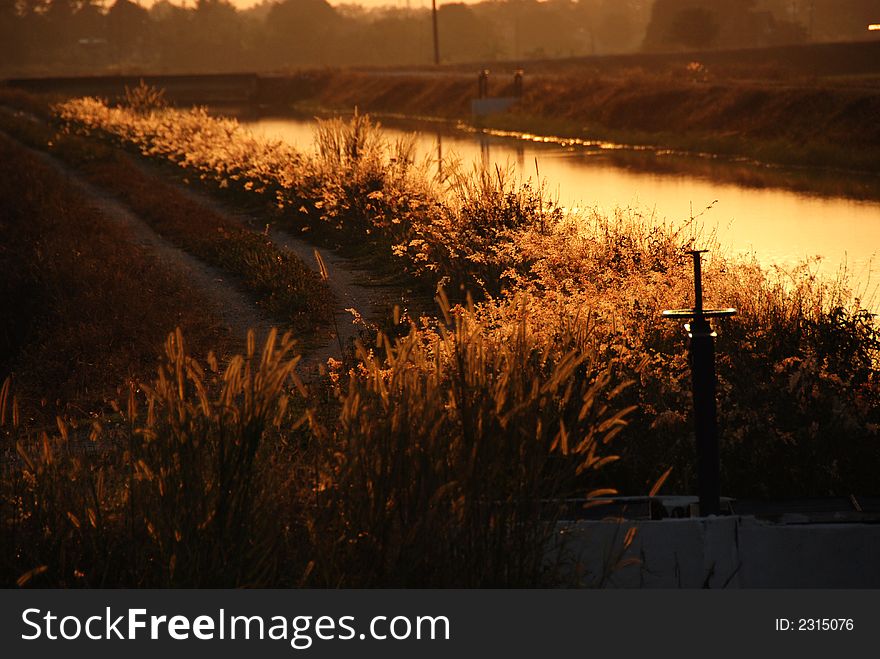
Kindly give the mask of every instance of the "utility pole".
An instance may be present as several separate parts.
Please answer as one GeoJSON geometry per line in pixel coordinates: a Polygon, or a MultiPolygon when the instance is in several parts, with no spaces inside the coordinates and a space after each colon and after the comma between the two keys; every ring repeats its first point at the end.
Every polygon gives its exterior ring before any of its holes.
{"type": "Polygon", "coordinates": [[[433,33],[434,55],[434,64],[439,66],[440,62],[439,44],[438,31],[438,17],[436,0],[432,0],[432,15],[433,33]]]}
{"type": "Polygon", "coordinates": [[[815,4],[815,0],[811,0],[810,5],[809,21],[808,36],[808,43],[812,43],[814,38],[814,20],[815,4]]]}

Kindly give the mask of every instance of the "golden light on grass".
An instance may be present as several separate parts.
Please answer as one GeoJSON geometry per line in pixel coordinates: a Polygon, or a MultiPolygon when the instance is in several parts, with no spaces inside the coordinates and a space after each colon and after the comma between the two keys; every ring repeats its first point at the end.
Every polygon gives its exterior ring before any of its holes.
{"type": "MultiPolygon", "coordinates": [[[[170,160],[208,181],[227,181],[245,197],[262,188],[293,216],[290,225],[332,235],[335,240],[370,243],[420,285],[479,292],[476,316],[495,332],[513,337],[525,310],[528,329],[555,360],[567,352],[561,337],[576,336],[599,347],[601,360],[615,359],[618,379],[641,381],[642,389],[632,400],[651,412],[625,432],[634,447],[617,475],[630,480],[612,483],[622,489],[647,488],[675,462],[670,488],[680,487],[685,455],[669,460],[663,450],[656,453],[639,438],[655,434],[654,414],[670,438],[686,431],[681,410],[689,409],[689,393],[682,380],[685,364],[666,333],[656,329],[656,310],[685,299],[691,292],[690,275],[682,261],[683,250],[700,237],[697,223],[659,224],[630,211],[568,213],[542,196],[542,185],[519,185],[513,172],[450,168],[439,181],[432,178],[412,158],[407,144],[388,141],[367,115],[319,122],[315,137],[317,152],[310,156],[282,144],[261,141],[230,120],[209,116],[202,111],[166,109],[146,115],[91,99],[77,99],[54,108],[72,128],[112,134],[147,154],[170,160]],[[644,365],[646,355],[657,357],[644,365]]],[[[790,442],[789,434],[799,435],[801,444],[824,444],[842,426],[830,423],[817,401],[831,403],[841,382],[871,382],[875,353],[875,327],[847,290],[846,281],[821,281],[814,278],[809,261],[787,272],[765,271],[754,261],[720,258],[712,266],[712,293],[742,309],[744,314],[727,330],[732,378],[746,380],[721,401],[725,415],[737,419],[729,438],[736,447],[755,441],[772,453],[765,423],[752,413],[755,405],[767,407],[769,417],[790,419],[791,429],[780,429],[780,447],[790,442]],[[778,391],[794,386],[804,398],[799,413],[816,419],[817,427],[791,419],[791,410],[768,411],[779,401],[778,391]],[[831,358],[841,380],[822,373],[821,363],[831,358]],[[759,348],[770,336],[775,356],[767,360],[759,348]],[[835,338],[842,330],[856,339],[838,344],[835,338]],[[804,328],[810,328],[810,346],[804,354],[804,328]],[[760,390],[765,392],[750,403],[744,401],[760,390]],[[808,387],[811,380],[822,384],[818,390],[808,387]]],[[[865,407],[853,402],[851,422],[863,428],[865,407]]],[[[802,483],[788,474],[771,488],[779,492],[802,483]]],[[[742,475],[753,458],[744,450],[727,464],[742,460],[742,475]]],[[[755,487],[743,476],[743,489],[755,487]]]]}
{"type": "MultiPolygon", "coordinates": [[[[229,121],[195,110],[162,109],[146,113],[80,98],[56,108],[71,130],[93,133],[81,147],[94,150],[107,133],[249,201],[262,195],[288,211],[278,219],[346,243],[362,243],[419,283],[439,292],[435,314],[415,319],[396,311],[392,328],[356,345],[353,356],[327,385],[302,382],[295,372],[299,359],[292,336],[272,331],[261,351],[252,332],[244,354],[201,362],[188,351],[180,329],[169,335],[155,377],[119,391],[113,410],[127,414],[95,420],[90,452],[77,449],[88,430],[63,419],[47,429],[23,425],[10,379],[0,386],[0,438],[17,453],[0,483],[0,574],[21,585],[76,584],[154,586],[474,587],[554,584],[562,573],[546,559],[567,496],[587,494],[591,506],[617,493],[688,488],[690,390],[686,352],[677,330],[659,321],[659,308],[685,305],[692,290],[687,249],[710,241],[692,221],[673,226],[624,209],[570,215],[543,197],[543,185],[521,184],[504,170],[448,171],[443,181],[428,179],[404,142],[390,143],[366,116],[320,123],[314,157],[257,140],[229,121]],[[457,305],[435,283],[457,293],[457,305]]],[[[809,262],[792,270],[765,271],[754,261],[718,256],[706,265],[707,300],[724,299],[742,312],[724,328],[718,366],[727,486],[739,496],[875,489],[880,337],[872,316],[853,301],[844,283],[817,280],[809,262]]],[[[194,219],[172,227],[184,248],[230,265],[271,292],[306,275],[286,275],[263,234],[200,230],[194,219]],[[222,233],[206,247],[195,238],[222,233]]],[[[625,567],[636,531],[628,529],[613,567],[625,567]]],[[[327,263],[316,249],[317,283],[330,281],[327,263]]],[[[147,216],[147,203],[132,193],[126,199],[147,216]]]]}

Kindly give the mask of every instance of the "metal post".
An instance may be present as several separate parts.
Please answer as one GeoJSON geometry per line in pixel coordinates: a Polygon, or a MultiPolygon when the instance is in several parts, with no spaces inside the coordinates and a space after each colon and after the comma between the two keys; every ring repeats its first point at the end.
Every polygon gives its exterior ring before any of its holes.
{"type": "Polygon", "coordinates": [[[720,473],[716,401],[716,379],[714,365],[714,334],[708,321],[703,313],[703,303],[701,265],[701,251],[692,251],[694,275],[694,319],[687,326],[690,338],[690,359],[692,375],[692,393],[696,439],[698,490],[701,516],[720,513],[720,473]]]}
{"type": "Polygon", "coordinates": [[[689,353],[692,376],[692,392],[697,460],[697,480],[700,516],[720,514],[720,466],[716,398],[716,379],[714,359],[714,334],[709,321],[710,317],[732,316],[736,313],[736,309],[703,309],[701,265],[701,256],[704,251],[695,250],[690,252],[693,258],[694,278],[694,307],[690,309],[663,311],[663,318],[692,318],[691,322],[685,325],[690,338],[689,353]]]}
{"type": "Polygon", "coordinates": [[[701,262],[702,255],[705,251],[695,250],[690,252],[693,258],[694,280],[694,287],[695,291],[694,302],[694,309],[699,315],[703,315],[703,296],[702,285],[701,262]]]}
{"type": "Polygon", "coordinates": [[[478,75],[478,99],[488,98],[488,84],[490,71],[487,69],[482,69],[478,75]]]}
{"type": "Polygon", "coordinates": [[[440,60],[438,29],[438,18],[436,0],[432,0],[432,15],[433,33],[434,55],[434,64],[439,66],[440,60]]]}
{"type": "Polygon", "coordinates": [[[720,472],[716,402],[716,378],[714,366],[714,334],[708,321],[704,318],[696,318],[689,324],[690,336],[690,358],[692,374],[692,393],[696,441],[698,488],[701,516],[720,513],[720,472]]]}

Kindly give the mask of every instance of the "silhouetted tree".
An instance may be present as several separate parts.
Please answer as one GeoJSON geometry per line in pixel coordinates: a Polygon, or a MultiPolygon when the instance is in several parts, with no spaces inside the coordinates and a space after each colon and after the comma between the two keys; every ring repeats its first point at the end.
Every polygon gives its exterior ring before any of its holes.
{"type": "MultiPolygon", "coordinates": [[[[683,49],[727,48],[747,48],[802,41],[804,37],[804,31],[793,23],[777,0],[748,0],[731,0],[727,2],[717,2],[713,0],[656,0],[646,32],[643,48],[649,51],[683,49]]],[[[841,0],[842,4],[859,0],[841,0]]]]}
{"type": "Polygon", "coordinates": [[[75,6],[73,0],[49,0],[45,15],[47,26],[47,40],[44,47],[55,57],[59,54],[70,50],[76,38],[73,31],[74,25],[73,17],[75,13],[75,6]]]}
{"type": "Polygon", "coordinates": [[[471,7],[462,3],[450,3],[442,5],[438,8],[438,28],[440,36],[440,45],[441,61],[468,61],[494,59],[497,52],[496,41],[492,28],[486,21],[480,20],[471,7]]]}
{"type": "Polygon", "coordinates": [[[574,7],[574,14],[567,31],[580,33],[579,41],[586,54],[593,54],[631,52],[641,45],[650,15],[650,10],[653,0],[579,0],[574,7]]]}
{"type": "Polygon", "coordinates": [[[609,53],[630,52],[638,47],[642,41],[649,17],[649,3],[644,0],[601,0],[597,17],[595,38],[597,53],[609,53]]]}
{"type": "Polygon", "coordinates": [[[149,17],[147,10],[129,0],[116,0],[113,5],[109,8],[107,16],[108,32],[108,40],[113,54],[117,60],[124,60],[132,57],[141,50],[148,31],[149,17]]]}
{"type": "Polygon", "coordinates": [[[0,75],[12,71],[21,64],[21,51],[20,40],[22,21],[17,11],[17,0],[0,0],[0,75]]]}
{"type": "Polygon", "coordinates": [[[875,38],[876,33],[868,33],[867,26],[872,23],[880,23],[880,0],[809,0],[813,5],[798,8],[802,22],[812,21],[815,40],[824,41],[856,40],[875,38]]]}
{"type": "Polygon", "coordinates": [[[75,25],[75,33],[78,39],[87,38],[96,38],[105,37],[106,27],[106,16],[97,0],[78,0],[76,12],[73,18],[75,25]]]}
{"type": "Polygon", "coordinates": [[[567,0],[552,0],[548,2],[539,2],[535,0],[509,0],[503,3],[486,3],[483,7],[489,7],[502,15],[500,32],[504,34],[508,44],[504,51],[506,57],[521,58],[538,58],[567,56],[591,53],[591,28],[576,4],[567,0]]]}
{"type": "Polygon", "coordinates": [[[680,10],[674,15],[669,30],[668,39],[670,43],[693,49],[707,49],[714,45],[717,41],[720,30],[717,14],[707,9],[700,7],[692,7],[680,10]]]}
{"type": "Polygon", "coordinates": [[[194,45],[191,39],[191,10],[166,0],[159,0],[149,10],[151,28],[149,36],[150,42],[149,50],[155,53],[157,61],[157,72],[179,71],[187,67],[185,63],[193,56],[194,45]]]}
{"type": "Polygon", "coordinates": [[[433,52],[430,16],[428,12],[387,8],[345,16],[337,43],[340,59],[344,62],[358,62],[377,65],[392,62],[403,64],[421,64],[433,61],[433,52]]]}
{"type": "Polygon", "coordinates": [[[195,10],[191,19],[191,40],[193,47],[189,60],[193,71],[232,71],[237,69],[244,70],[243,62],[242,25],[241,19],[234,7],[226,0],[198,0],[195,10]]]}
{"type": "Polygon", "coordinates": [[[341,19],[334,8],[325,0],[283,0],[271,8],[267,17],[267,41],[276,65],[297,66],[308,64],[329,64],[336,60],[333,53],[333,42],[341,23],[341,19]]]}
{"type": "MultiPolygon", "coordinates": [[[[263,71],[289,67],[361,64],[422,64],[432,60],[430,11],[425,9],[334,7],[325,0],[267,0],[246,10],[237,10],[230,0],[197,0],[185,7],[182,0],[159,0],[147,11],[135,0],[0,0],[0,70],[5,75],[43,75],[55,72],[103,72],[117,70],[152,72],[263,71]]],[[[441,54],[446,62],[559,57],[632,51],[643,36],[643,49],[650,51],[749,47],[805,42],[811,26],[814,41],[876,38],[865,29],[868,23],[880,21],[880,0],[561,0],[485,0],[472,4],[440,3],[441,54]]]]}

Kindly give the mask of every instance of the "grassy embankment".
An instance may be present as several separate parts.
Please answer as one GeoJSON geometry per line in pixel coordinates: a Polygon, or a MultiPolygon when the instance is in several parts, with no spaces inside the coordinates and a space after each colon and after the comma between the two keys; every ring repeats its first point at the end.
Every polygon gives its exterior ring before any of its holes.
{"type": "MultiPolygon", "coordinates": [[[[471,289],[477,302],[454,308],[443,302],[438,318],[400,319],[393,337],[380,336],[373,351],[361,350],[351,369],[331,372],[331,404],[298,387],[286,343],[232,362],[223,374],[188,358],[174,337],[159,378],[130,400],[123,432],[130,448],[90,463],[64,451],[64,430],[56,439],[31,434],[21,423],[4,426],[23,456],[5,487],[4,503],[12,510],[7,576],[46,566],[35,583],[233,584],[436,585],[537,584],[552,576],[541,565],[553,518],[537,501],[616,485],[628,493],[645,493],[668,468],[673,489],[690,491],[693,459],[688,376],[682,329],[658,319],[661,308],[686,306],[691,285],[685,247],[707,243],[695,226],[658,226],[637,215],[567,217],[530,185],[517,187],[499,171],[459,174],[437,181],[407,159],[405,145],[388,145],[367,119],[324,124],[319,157],[291,160],[286,148],[259,145],[229,122],[200,113],[164,110],[142,114],[84,99],[58,107],[70,127],[99,139],[108,136],[178,165],[230,193],[280,206],[287,225],[370,245],[384,259],[423,284],[471,289]],[[612,437],[621,459],[609,454],[612,437]]],[[[739,306],[741,314],[720,328],[718,373],[724,491],[737,496],[793,496],[876,492],[877,388],[877,327],[840,284],[815,281],[807,265],[791,272],[766,272],[750,262],[728,260],[716,253],[706,267],[707,301],[739,306]]]]}
{"type": "MultiPolygon", "coordinates": [[[[327,303],[330,295],[325,282],[296,256],[260,233],[248,229],[190,198],[174,185],[163,181],[140,168],[123,152],[111,146],[57,131],[40,121],[4,113],[0,118],[0,125],[33,147],[44,149],[84,176],[86,180],[120,200],[162,237],[237,281],[280,325],[294,328],[302,338],[309,339],[316,326],[328,324],[330,307],[327,303]]],[[[33,108],[45,113],[45,105],[36,104],[33,108]]]]}
{"type": "MultiPolygon", "coordinates": [[[[560,360],[535,360],[541,349],[524,330],[515,342],[492,336],[471,312],[454,311],[444,302],[445,319],[426,332],[380,341],[381,360],[363,349],[351,375],[338,373],[328,382],[331,403],[323,390],[310,391],[295,377],[297,359],[290,337],[271,336],[261,352],[250,338],[246,354],[227,360],[191,358],[180,331],[171,335],[155,378],[136,373],[111,406],[119,412],[94,415],[92,423],[60,414],[54,429],[35,427],[9,379],[0,391],[0,426],[7,448],[2,459],[2,579],[6,584],[72,586],[202,586],[553,585],[565,577],[546,561],[545,550],[554,534],[553,512],[541,499],[585,492],[591,472],[603,464],[604,444],[621,428],[626,411],[608,403],[614,396],[610,373],[590,367],[590,352],[572,349],[560,360]]],[[[43,186],[56,190],[57,174],[34,163],[19,150],[3,160],[14,173],[2,197],[18,222],[10,239],[21,267],[54,280],[83,281],[99,308],[123,306],[113,293],[118,284],[134,299],[121,315],[140,309],[157,325],[178,299],[191,320],[202,309],[182,281],[168,298],[156,299],[128,261],[151,263],[116,237],[95,230],[95,220],[70,204],[42,213],[43,186]],[[64,246],[63,258],[41,263],[41,237],[64,246]],[[87,259],[83,255],[109,250],[119,257],[87,259]]],[[[150,344],[156,338],[127,324],[116,313],[84,318],[77,290],[46,284],[47,291],[31,295],[57,296],[53,331],[66,341],[85,333],[72,319],[89,320],[89,331],[131,332],[133,342],[150,344]]],[[[85,377],[91,386],[118,375],[106,364],[114,352],[100,341],[89,348],[97,373],[54,354],[48,373],[85,377]]],[[[39,143],[42,127],[18,123],[19,136],[39,143]]],[[[20,363],[26,382],[35,366],[29,356],[20,363]]],[[[93,143],[99,161],[106,145],[93,143]]]]}
{"type": "MultiPolygon", "coordinates": [[[[524,318],[550,355],[564,351],[566,337],[586,335],[601,363],[612,364],[620,381],[637,381],[626,402],[638,405],[621,448],[628,461],[604,473],[627,492],[645,491],[666,466],[674,466],[673,487],[689,490],[692,452],[688,376],[681,328],[658,320],[660,309],[687,306],[692,284],[684,247],[712,242],[699,235],[696,222],[684,227],[658,226],[628,210],[609,216],[566,217],[531,184],[518,187],[501,172],[453,173],[441,181],[407,158],[406,144],[387,144],[366,118],[324,124],[319,157],[294,161],[268,144],[259,149],[229,120],[211,119],[204,114],[169,110],[153,117],[141,117],[91,101],[73,101],[60,107],[61,115],[82,130],[109,134],[150,154],[168,159],[244,197],[264,196],[282,208],[282,219],[290,229],[337,233],[339,241],[370,245],[377,255],[429,288],[443,283],[449,291],[470,290],[480,302],[474,311],[497,334],[506,334],[524,318]],[[212,141],[222,135],[226,160],[219,163],[212,141]]],[[[716,253],[706,269],[710,302],[739,307],[741,315],[725,324],[719,368],[721,421],[725,429],[724,460],[725,489],[741,496],[788,496],[877,489],[867,467],[876,441],[876,330],[870,315],[846,292],[845,283],[816,281],[809,263],[790,272],[761,270],[755,263],[728,259],[716,253]]]]}
{"type": "Polygon", "coordinates": [[[104,218],[65,178],[5,138],[0,138],[0,182],[3,202],[2,289],[3,327],[2,342],[2,373],[15,372],[22,414],[39,424],[54,421],[56,414],[70,413],[81,418],[100,411],[118,392],[152,372],[157,350],[169,332],[180,326],[199,350],[215,350],[219,356],[227,354],[232,343],[217,318],[217,311],[190,290],[185,280],[156,260],[155,256],[133,242],[123,229],[104,218]]]}
{"type": "MultiPolygon", "coordinates": [[[[645,55],[535,63],[527,67],[523,97],[511,110],[479,120],[482,126],[525,133],[669,148],[683,151],[749,158],[768,163],[880,172],[880,93],[876,43],[853,45],[853,53],[842,44],[826,53],[821,47],[785,50],[762,63],[752,51],[665,56],[645,55]]],[[[476,94],[476,66],[465,74],[459,66],[440,73],[427,72],[339,71],[305,73],[266,85],[266,101],[271,103],[286,99],[309,111],[321,108],[348,111],[355,106],[367,112],[471,121],[470,101],[476,94]]],[[[486,64],[495,71],[489,95],[512,95],[511,66],[486,64]]]]}

